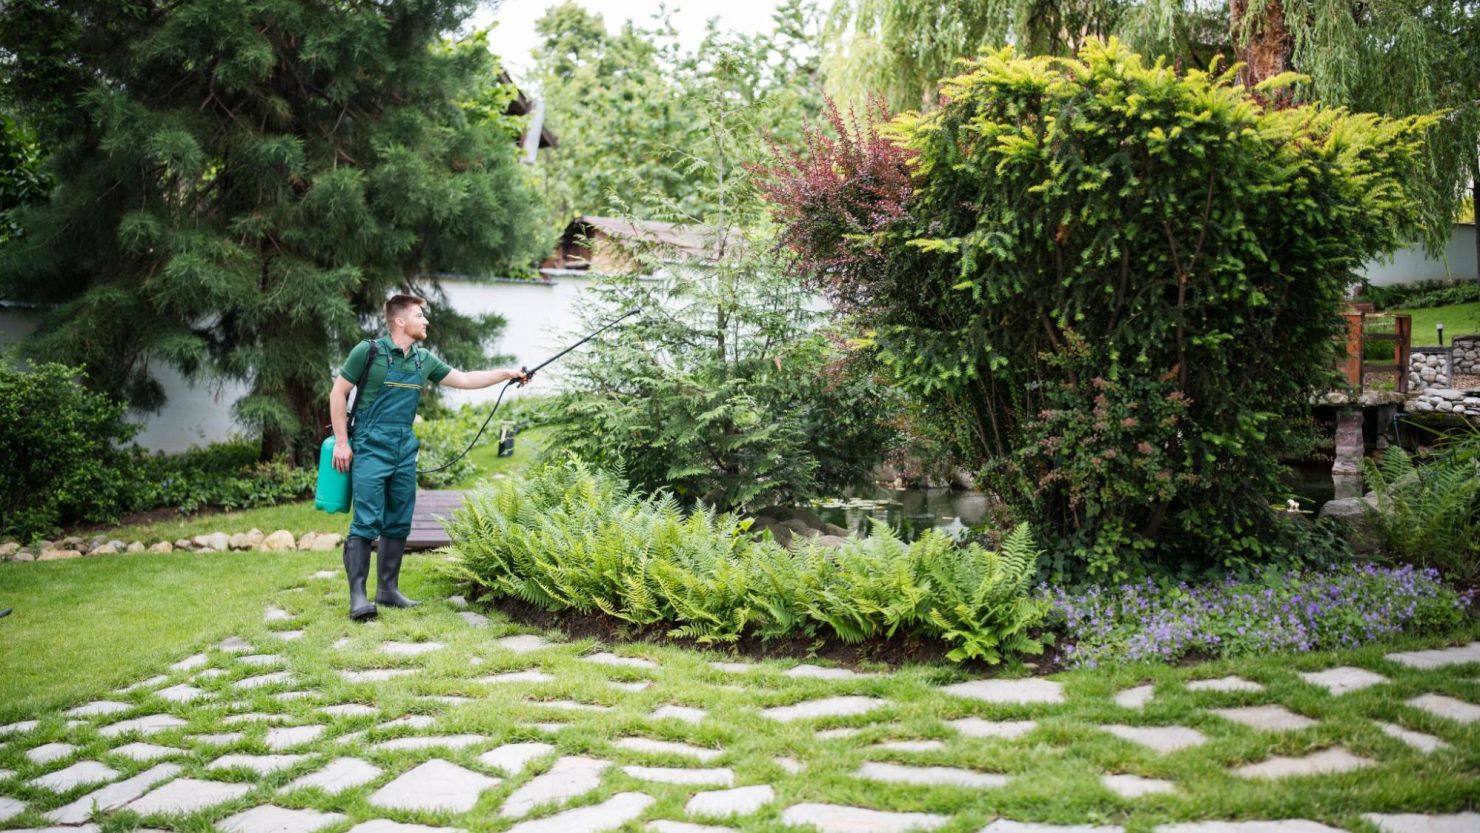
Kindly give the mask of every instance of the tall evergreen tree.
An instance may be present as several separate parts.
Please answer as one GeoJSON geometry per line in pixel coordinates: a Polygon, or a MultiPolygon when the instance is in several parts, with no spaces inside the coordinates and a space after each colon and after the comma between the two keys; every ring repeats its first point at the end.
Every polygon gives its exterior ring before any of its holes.
{"type": "MultiPolygon", "coordinates": [[[[14,212],[26,233],[0,257],[0,294],[56,305],[31,345],[32,352],[83,364],[94,384],[141,407],[158,407],[164,396],[148,365],[163,360],[192,375],[243,380],[251,392],[234,405],[237,419],[262,431],[264,455],[292,449],[302,460],[328,417],[324,397],[333,364],[356,340],[377,327],[380,302],[393,289],[441,298],[434,274],[444,270],[483,273],[525,264],[542,253],[546,239],[538,198],[527,184],[506,127],[463,101],[484,96],[497,67],[481,38],[446,45],[441,34],[456,28],[476,5],[469,0],[11,0],[0,6],[0,53],[6,101],[37,129],[57,185],[47,204],[14,212]]],[[[455,365],[477,362],[498,321],[463,317],[438,307],[432,341],[455,365]]]]}

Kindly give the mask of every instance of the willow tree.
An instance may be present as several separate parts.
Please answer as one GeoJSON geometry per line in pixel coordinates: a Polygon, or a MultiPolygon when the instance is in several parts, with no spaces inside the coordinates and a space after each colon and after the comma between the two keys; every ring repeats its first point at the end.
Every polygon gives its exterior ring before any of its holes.
{"type": "Polygon", "coordinates": [[[933,109],[936,82],[959,72],[959,60],[1010,42],[1024,55],[1073,55],[1087,39],[1115,35],[1143,56],[1164,58],[1181,68],[1208,68],[1215,56],[1244,64],[1239,79],[1251,88],[1287,70],[1307,77],[1287,90],[1288,104],[1313,100],[1391,116],[1447,111],[1428,137],[1416,194],[1422,202],[1427,244],[1441,250],[1467,188],[1480,172],[1480,61],[1480,4],[1472,0],[1400,0],[1381,4],[1303,0],[1228,0],[1212,4],[1198,0],[947,0],[938,4],[912,0],[835,0],[826,32],[824,68],[829,92],[837,99],[857,104],[872,94],[882,96],[894,110],[933,109]]]}
{"type": "MultiPolygon", "coordinates": [[[[6,103],[38,131],[56,187],[47,203],[12,214],[26,232],[0,258],[0,293],[52,306],[31,348],[35,353],[86,367],[91,383],[140,407],[158,407],[164,393],[149,368],[168,362],[191,374],[242,380],[251,391],[233,406],[237,419],[262,431],[265,455],[291,448],[303,456],[327,417],[323,398],[335,360],[371,327],[386,293],[397,288],[437,297],[434,273],[444,270],[485,272],[528,261],[541,252],[540,211],[501,119],[461,103],[482,96],[496,70],[481,39],[448,46],[441,39],[474,8],[468,0],[383,0],[374,4],[308,0],[14,0],[0,5],[0,55],[6,103]]],[[[432,332],[444,355],[456,363],[475,362],[496,321],[466,319],[442,308],[432,332]]]]}

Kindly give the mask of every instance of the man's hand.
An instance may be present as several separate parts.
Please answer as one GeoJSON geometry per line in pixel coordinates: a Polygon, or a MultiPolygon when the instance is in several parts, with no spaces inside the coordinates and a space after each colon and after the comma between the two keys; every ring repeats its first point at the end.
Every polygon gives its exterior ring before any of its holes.
{"type": "Polygon", "coordinates": [[[346,473],[350,470],[353,453],[347,441],[343,440],[336,440],[333,452],[332,463],[334,468],[339,472],[346,473]]]}

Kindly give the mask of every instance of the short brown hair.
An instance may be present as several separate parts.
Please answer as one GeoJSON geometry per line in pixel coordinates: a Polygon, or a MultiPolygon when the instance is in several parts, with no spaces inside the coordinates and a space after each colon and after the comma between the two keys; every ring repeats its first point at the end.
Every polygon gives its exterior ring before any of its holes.
{"type": "Polygon", "coordinates": [[[425,299],[416,296],[404,294],[396,294],[387,300],[384,306],[385,318],[388,325],[390,321],[413,305],[420,306],[427,304],[425,299]]]}

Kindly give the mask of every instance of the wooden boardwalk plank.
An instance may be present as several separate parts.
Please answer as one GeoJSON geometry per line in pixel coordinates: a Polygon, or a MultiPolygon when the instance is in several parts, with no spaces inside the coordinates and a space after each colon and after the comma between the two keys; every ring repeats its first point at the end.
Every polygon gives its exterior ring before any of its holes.
{"type": "Polygon", "coordinates": [[[422,490],[418,489],[410,534],[407,541],[407,549],[429,549],[444,546],[450,543],[450,539],[438,517],[446,517],[463,504],[466,493],[458,490],[422,490]]]}

